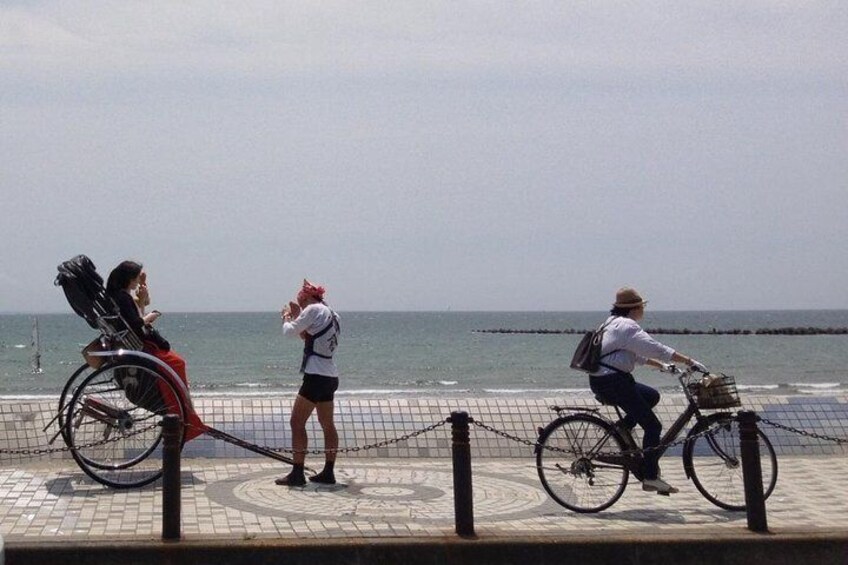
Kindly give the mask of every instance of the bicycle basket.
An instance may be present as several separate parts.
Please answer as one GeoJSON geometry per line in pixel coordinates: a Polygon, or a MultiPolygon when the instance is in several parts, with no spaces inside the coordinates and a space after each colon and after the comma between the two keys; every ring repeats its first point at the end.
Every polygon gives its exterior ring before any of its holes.
{"type": "Polygon", "coordinates": [[[719,374],[721,375],[709,375],[709,385],[701,381],[695,382],[687,385],[692,397],[699,408],[706,409],[720,409],[741,406],[734,377],[729,375],[719,374]]]}

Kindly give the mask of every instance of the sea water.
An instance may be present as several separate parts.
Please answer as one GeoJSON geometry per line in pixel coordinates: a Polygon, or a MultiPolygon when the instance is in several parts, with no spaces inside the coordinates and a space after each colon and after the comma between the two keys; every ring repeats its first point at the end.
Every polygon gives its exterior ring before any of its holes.
{"type": "MultiPolygon", "coordinates": [[[[380,397],[426,396],[559,395],[588,393],[587,376],[567,368],[580,334],[482,333],[474,330],[508,329],[535,330],[591,329],[605,319],[606,312],[341,312],[342,332],[336,358],[342,377],[338,394],[380,397]]],[[[193,394],[295,394],[300,382],[301,341],[282,337],[279,313],[166,313],[156,324],[187,362],[193,394]]],[[[734,375],[741,389],[764,394],[823,394],[848,392],[848,335],[665,335],[654,336],[660,341],[703,362],[712,370],[734,375]]],[[[43,373],[33,375],[30,368],[32,315],[0,315],[0,397],[56,396],[71,373],[82,363],[81,348],[98,335],[80,318],[72,314],[38,315],[43,373]]],[[[848,327],[848,310],[810,311],[647,312],[642,324],[645,328],[716,330],[798,327],[848,327]]],[[[669,392],[678,388],[675,378],[641,367],[635,373],[640,381],[669,392]]]]}

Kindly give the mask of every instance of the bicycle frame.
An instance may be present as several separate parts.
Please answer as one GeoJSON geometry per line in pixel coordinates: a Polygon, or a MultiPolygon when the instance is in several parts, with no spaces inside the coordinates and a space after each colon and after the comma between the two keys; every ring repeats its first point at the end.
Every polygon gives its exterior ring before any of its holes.
{"type": "MultiPolygon", "coordinates": [[[[687,406],[663,435],[656,450],[661,458],[674,441],[675,442],[693,417],[699,422],[704,418],[692,394],[687,387],[687,379],[695,372],[692,368],[678,375],[678,379],[687,400],[687,406]]],[[[607,463],[621,465],[627,468],[637,479],[641,480],[641,454],[624,453],[620,455],[604,456],[599,459],[607,463]]],[[[611,424],[613,423],[596,409],[579,409],[575,407],[563,407],[563,409],[593,412],[599,417],[606,420],[611,424]]],[[[708,437],[708,442],[716,454],[726,459],[728,455],[708,437]]],[[[618,415],[622,416],[620,407],[613,405],[618,415]]],[[[629,431],[624,431],[632,440],[633,438],[629,431]]],[[[599,444],[607,444],[605,437],[599,444]]]]}

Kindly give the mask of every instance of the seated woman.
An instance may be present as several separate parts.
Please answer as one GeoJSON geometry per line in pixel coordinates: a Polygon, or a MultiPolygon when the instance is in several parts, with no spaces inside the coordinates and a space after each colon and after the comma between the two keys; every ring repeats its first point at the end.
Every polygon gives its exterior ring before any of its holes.
{"type": "MultiPolygon", "coordinates": [[[[170,367],[179,377],[188,389],[189,383],[186,371],[186,364],[182,357],[171,349],[169,343],[151,325],[162,315],[157,309],[145,314],[144,310],[150,301],[146,280],[146,276],[140,263],[128,260],[121,263],[111,271],[107,281],[106,293],[116,304],[122,317],[129,327],[144,343],[143,351],[155,357],[170,367]]],[[[202,433],[205,428],[191,405],[190,398],[186,398],[187,420],[188,425],[185,431],[186,441],[202,433]]],[[[170,391],[161,391],[167,396],[170,391]]]]}

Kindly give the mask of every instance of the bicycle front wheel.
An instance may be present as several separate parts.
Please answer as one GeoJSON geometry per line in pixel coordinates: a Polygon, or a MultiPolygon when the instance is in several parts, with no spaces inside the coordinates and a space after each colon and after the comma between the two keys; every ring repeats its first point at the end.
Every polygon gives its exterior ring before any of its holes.
{"type": "MultiPolygon", "coordinates": [[[[730,414],[717,414],[702,425],[693,430],[693,434],[708,431],[690,442],[685,452],[684,466],[688,469],[694,484],[704,497],[717,506],[728,510],[741,511],[746,510],[738,420],[730,414]]],[[[762,431],[758,429],[758,435],[764,497],[768,498],[774,490],[777,479],[777,460],[775,452],[768,438],[762,431]]]]}
{"type": "Polygon", "coordinates": [[[555,420],[542,432],[536,454],[538,474],[544,488],[557,503],[575,512],[586,513],[598,512],[612,506],[622,495],[628,482],[629,472],[626,466],[626,457],[621,455],[626,450],[623,443],[610,424],[599,418],[590,415],[576,414],[555,420]]]}

